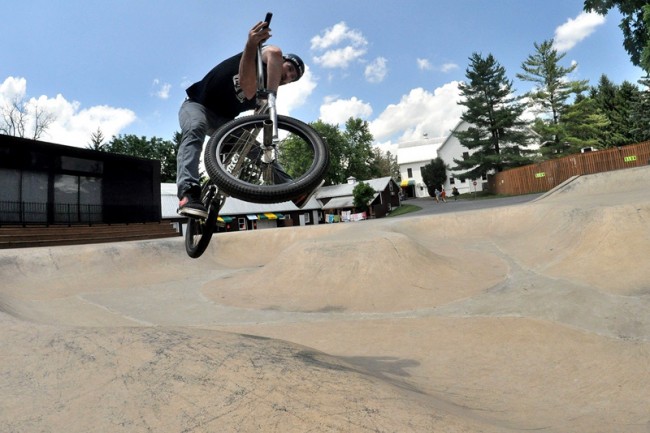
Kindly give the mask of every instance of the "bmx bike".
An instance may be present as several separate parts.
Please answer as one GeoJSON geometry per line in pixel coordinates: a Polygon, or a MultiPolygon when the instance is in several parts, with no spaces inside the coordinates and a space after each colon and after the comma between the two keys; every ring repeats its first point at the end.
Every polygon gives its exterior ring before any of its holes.
{"type": "MultiPolygon", "coordinates": [[[[275,93],[266,89],[265,85],[262,60],[262,45],[257,47],[257,108],[254,114],[237,118],[223,125],[209,139],[204,154],[204,161],[209,180],[202,185],[202,200],[209,212],[206,219],[189,218],[185,236],[186,253],[193,258],[200,257],[206,249],[216,228],[218,215],[228,196],[255,203],[277,203],[287,201],[308,194],[319,186],[329,166],[330,155],[327,144],[313,128],[298,119],[277,114],[275,93]]],[[[268,13],[264,22],[269,23],[272,15],[268,13]]]]}

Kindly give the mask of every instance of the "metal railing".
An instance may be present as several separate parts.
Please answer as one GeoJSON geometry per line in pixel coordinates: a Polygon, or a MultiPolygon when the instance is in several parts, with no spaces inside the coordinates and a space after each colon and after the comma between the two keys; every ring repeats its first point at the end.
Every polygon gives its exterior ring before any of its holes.
{"type": "Polygon", "coordinates": [[[100,205],[84,204],[60,204],[41,202],[32,202],[0,201],[0,224],[86,224],[99,223],[103,221],[104,210],[104,206],[100,205]]]}

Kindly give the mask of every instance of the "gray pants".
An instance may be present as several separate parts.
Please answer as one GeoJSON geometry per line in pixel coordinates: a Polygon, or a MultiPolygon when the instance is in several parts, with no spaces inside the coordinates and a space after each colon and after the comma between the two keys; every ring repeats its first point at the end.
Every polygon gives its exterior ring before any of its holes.
{"type": "MultiPolygon", "coordinates": [[[[201,104],[187,99],[181,106],[179,113],[179,121],[181,128],[181,141],[177,154],[177,180],[178,198],[181,199],[184,193],[194,186],[200,185],[199,163],[206,136],[212,135],[217,129],[232,119],[217,115],[201,104]]],[[[275,183],[285,183],[293,180],[276,160],[273,164],[273,175],[275,183]]],[[[259,149],[255,147],[249,156],[256,161],[259,149]]]]}
{"type": "Polygon", "coordinates": [[[199,169],[200,159],[206,136],[213,134],[219,127],[223,125],[231,119],[224,117],[218,116],[201,104],[187,99],[181,106],[179,113],[179,121],[181,129],[181,140],[177,154],[177,178],[178,198],[181,199],[184,193],[194,186],[200,185],[200,178],[199,169]]]}

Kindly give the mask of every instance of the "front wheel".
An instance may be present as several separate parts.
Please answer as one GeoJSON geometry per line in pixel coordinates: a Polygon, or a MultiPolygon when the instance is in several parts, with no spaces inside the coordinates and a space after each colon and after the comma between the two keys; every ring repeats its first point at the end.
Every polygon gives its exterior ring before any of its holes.
{"type": "Polygon", "coordinates": [[[226,194],[247,201],[259,203],[276,203],[286,201],[310,192],[318,186],[325,175],[329,165],[329,149],[324,141],[312,127],[296,119],[285,116],[278,116],[277,123],[279,141],[271,144],[271,139],[265,140],[265,134],[270,134],[269,116],[262,114],[242,117],[229,122],[217,130],[211,137],[206,147],[204,158],[207,172],[213,182],[226,194]],[[262,143],[269,143],[265,147],[262,143]]]}

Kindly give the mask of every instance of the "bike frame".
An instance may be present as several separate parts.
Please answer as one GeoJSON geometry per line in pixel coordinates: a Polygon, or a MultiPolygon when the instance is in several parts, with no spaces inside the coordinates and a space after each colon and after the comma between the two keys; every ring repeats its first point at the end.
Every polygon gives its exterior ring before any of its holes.
{"type": "MultiPolygon", "coordinates": [[[[258,107],[255,111],[256,114],[268,114],[268,119],[263,122],[262,135],[261,143],[257,143],[257,137],[260,132],[260,128],[252,129],[246,137],[241,138],[247,141],[243,148],[242,155],[247,155],[252,149],[254,145],[259,145],[262,157],[261,162],[266,165],[268,169],[263,171],[263,179],[271,184],[273,182],[271,166],[277,161],[277,146],[279,142],[276,102],[276,93],[265,88],[262,55],[262,47],[261,43],[257,48],[256,70],[257,76],[257,90],[256,95],[258,107]]],[[[236,172],[240,170],[245,158],[239,157],[229,169],[230,172],[236,172]]]]}

